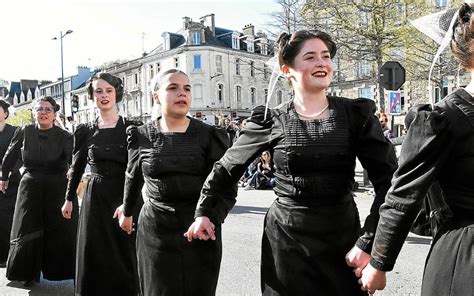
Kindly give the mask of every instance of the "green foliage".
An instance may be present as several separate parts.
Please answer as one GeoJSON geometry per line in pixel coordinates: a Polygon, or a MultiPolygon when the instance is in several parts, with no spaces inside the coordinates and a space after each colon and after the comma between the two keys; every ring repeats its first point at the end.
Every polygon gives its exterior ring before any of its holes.
{"type": "Polygon", "coordinates": [[[33,121],[32,114],[30,109],[26,109],[19,111],[15,112],[14,116],[9,116],[9,118],[5,121],[8,123],[14,126],[23,126],[28,125],[33,123],[33,121]]]}

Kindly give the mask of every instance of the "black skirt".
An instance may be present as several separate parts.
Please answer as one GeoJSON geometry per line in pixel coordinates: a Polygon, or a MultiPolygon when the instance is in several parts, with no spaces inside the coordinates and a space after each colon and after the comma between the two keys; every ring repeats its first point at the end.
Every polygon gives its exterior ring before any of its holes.
{"type": "Polygon", "coordinates": [[[337,205],[309,206],[288,203],[277,199],[271,206],[266,216],[265,221],[262,245],[261,286],[263,295],[297,295],[336,295],[340,296],[367,295],[367,293],[362,291],[352,268],[346,264],[345,255],[354,245],[359,235],[360,225],[358,213],[355,203],[352,199],[337,205]]]}
{"type": "Polygon", "coordinates": [[[6,193],[0,192],[0,262],[6,262],[8,255],[10,243],[10,237],[17,194],[20,177],[18,172],[17,176],[11,176],[6,193]]]}
{"type": "Polygon", "coordinates": [[[457,296],[474,295],[474,222],[467,225],[458,225],[449,222],[441,228],[440,232],[435,239],[427,258],[423,277],[422,290],[422,296],[457,296]]]}
{"type": "Polygon", "coordinates": [[[137,244],[138,267],[140,282],[140,288],[143,296],[167,295],[172,296],[208,296],[215,295],[222,254],[221,229],[216,226],[216,241],[202,241],[198,240],[188,241],[183,235],[194,220],[195,203],[170,207],[161,207],[154,202],[146,201],[140,214],[138,226],[137,244]]]}
{"type": "Polygon", "coordinates": [[[65,280],[74,278],[75,246],[77,223],[77,203],[75,207],[76,211],[70,220],[63,219],[61,208],[64,202],[67,181],[65,172],[55,174],[35,173],[24,173],[19,185],[11,235],[11,241],[7,265],[6,275],[9,280],[26,281],[39,281],[41,271],[44,278],[50,280],[65,280]]]}
{"type": "MultiPolygon", "coordinates": [[[[96,174],[92,174],[82,201],[78,232],[75,295],[121,295],[126,296],[138,294],[138,278],[136,268],[135,234],[129,235],[120,228],[117,219],[112,219],[115,209],[122,204],[124,178],[124,174],[104,177],[96,174]]],[[[143,202],[137,202],[138,210],[143,202]]],[[[134,220],[138,219],[135,215],[134,220]]]]}

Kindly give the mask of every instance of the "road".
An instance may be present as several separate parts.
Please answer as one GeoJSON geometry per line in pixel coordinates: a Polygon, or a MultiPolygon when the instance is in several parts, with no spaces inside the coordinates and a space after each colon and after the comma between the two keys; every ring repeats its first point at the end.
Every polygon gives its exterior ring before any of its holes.
{"type": "MultiPolygon", "coordinates": [[[[240,189],[237,203],[223,225],[223,256],[217,294],[225,296],[250,295],[260,295],[259,271],[260,257],[260,245],[264,216],[269,206],[273,201],[275,197],[272,191],[251,190],[247,191],[240,189]]],[[[424,262],[431,240],[427,238],[410,234],[404,245],[398,261],[393,272],[388,273],[388,281],[386,290],[376,293],[381,296],[386,295],[420,295],[421,280],[424,262]]],[[[29,288],[23,287],[21,283],[8,281],[5,277],[5,270],[3,267],[0,271],[0,296],[13,295],[73,295],[73,281],[53,282],[44,281],[29,288]]],[[[356,194],[355,198],[362,219],[367,215],[372,201],[371,192],[362,188],[356,194]]]]}

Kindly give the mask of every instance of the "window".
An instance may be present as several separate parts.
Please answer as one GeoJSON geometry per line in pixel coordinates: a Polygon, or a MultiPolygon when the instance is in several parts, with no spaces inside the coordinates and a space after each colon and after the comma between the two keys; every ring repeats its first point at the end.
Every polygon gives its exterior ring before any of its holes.
{"type": "Polygon", "coordinates": [[[268,55],[268,48],[266,43],[261,43],[261,54],[264,55],[268,55]]]}
{"type": "Polygon", "coordinates": [[[436,7],[441,8],[443,8],[447,6],[447,4],[448,0],[435,0],[435,3],[436,7]]]}
{"type": "Polygon", "coordinates": [[[224,94],[224,85],[222,84],[218,84],[217,93],[217,98],[219,103],[222,103],[223,102],[224,94]]]}
{"type": "Polygon", "coordinates": [[[179,57],[174,57],[174,64],[175,68],[179,68],[179,57]]]}
{"type": "Polygon", "coordinates": [[[138,73],[135,73],[134,76],[134,84],[137,85],[138,85],[139,82],[138,77],[138,73]]]}
{"type": "Polygon", "coordinates": [[[192,89],[193,94],[193,98],[196,100],[202,100],[202,85],[200,84],[195,84],[192,89]]]}
{"type": "Polygon", "coordinates": [[[264,99],[265,105],[267,103],[268,97],[268,89],[264,89],[264,99]]]}
{"type": "Polygon", "coordinates": [[[156,63],[156,73],[159,73],[161,69],[161,67],[160,63],[156,63]]]}
{"type": "Polygon", "coordinates": [[[256,101],[256,89],[252,87],[250,89],[250,103],[253,105],[255,105],[256,101]]]}
{"type": "Polygon", "coordinates": [[[263,73],[264,79],[268,79],[268,67],[265,63],[263,66],[263,73]]]}
{"type": "Polygon", "coordinates": [[[282,92],[280,89],[277,93],[277,103],[279,106],[282,102],[282,92]]]}
{"type": "Polygon", "coordinates": [[[235,61],[235,73],[236,75],[240,75],[240,61],[241,60],[237,59],[235,61]]]}
{"type": "Polygon", "coordinates": [[[359,88],[358,95],[360,98],[364,98],[373,99],[372,93],[372,89],[370,87],[366,87],[364,88],[359,88]]]}
{"type": "Polygon", "coordinates": [[[250,75],[251,77],[255,77],[255,70],[254,63],[252,60],[250,63],[250,75]]]}
{"type": "Polygon", "coordinates": [[[247,51],[250,52],[254,52],[254,44],[253,40],[248,40],[247,43],[247,51]]]}
{"type": "Polygon", "coordinates": [[[199,32],[192,32],[192,44],[195,45],[200,45],[201,43],[201,33],[199,32]]]}
{"type": "Polygon", "coordinates": [[[150,79],[153,79],[155,73],[154,72],[154,68],[152,64],[150,64],[149,67],[149,73],[150,79]]]}
{"type": "Polygon", "coordinates": [[[235,49],[240,49],[240,42],[238,34],[233,34],[232,37],[232,48],[235,49]]]}
{"type": "Polygon", "coordinates": [[[358,74],[359,78],[363,78],[371,76],[370,75],[370,66],[369,62],[365,61],[361,61],[359,64],[359,72],[358,74]]]}
{"type": "Polygon", "coordinates": [[[241,101],[242,93],[241,86],[236,86],[236,100],[239,104],[241,101]]]}
{"type": "Polygon", "coordinates": [[[222,56],[220,55],[216,55],[216,73],[221,74],[223,73],[222,66],[222,56]]]}
{"type": "Polygon", "coordinates": [[[193,56],[194,60],[194,70],[199,70],[200,72],[201,68],[201,55],[195,55],[193,56]]]}

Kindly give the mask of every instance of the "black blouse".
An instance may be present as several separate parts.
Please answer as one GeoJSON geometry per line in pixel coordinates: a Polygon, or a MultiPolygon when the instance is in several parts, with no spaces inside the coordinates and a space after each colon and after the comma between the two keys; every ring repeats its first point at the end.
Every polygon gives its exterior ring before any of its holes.
{"type": "MultiPolygon", "coordinates": [[[[187,129],[184,133],[162,132],[154,121],[138,128],[132,127],[127,130],[128,136],[128,149],[129,157],[126,176],[124,196],[124,216],[130,216],[135,203],[140,194],[144,182],[146,196],[161,203],[169,204],[172,208],[174,203],[192,203],[194,206],[199,198],[199,194],[205,179],[211,170],[214,162],[221,158],[229,144],[228,136],[225,130],[216,128],[191,118],[187,129]]],[[[236,196],[236,188],[232,188],[227,194],[236,196]]]]}
{"type": "Polygon", "coordinates": [[[352,100],[338,97],[329,97],[329,118],[306,121],[299,119],[292,101],[285,103],[274,109],[269,109],[265,119],[263,106],[256,108],[236,142],[216,165],[204,184],[195,216],[207,216],[222,223],[235,201],[231,196],[224,196],[220,193],[237,182],[249,164],[264,150],[274,150],[274,162],[276,167],[274,192],[280,197],[293,200],[299,203],[310,205],[335,204],[350,195],[354,181],[356,155],[360,160],[375,188],[375,199],[357,245],[366,252],[370,252],[372,242],[379,216],[378,210],[390,185],[390,181],[397,164],[393,147],[383,135],[379,122],[374,115],[375,106],[372,101],[365,99],[352,100]]]}
{"type": "Polygon", "coordinates": [[[429,189],[434,182],[438,181],[443,191],[444,198],[453,213],[455,221],[467,219],[474,223],[474,98],[463,89],[459,89],[437,104],[432,112],[422,109],[418,111],[403,143],[399,161],[400,165],[393,177],[392,185],[380,210],[380,220],[373,249],[371,265],[380,270],[391,271],[405,239],[429,189]]]}
{"type": "Polygon", "coordinates": [[[34,125],[29,125],[17,130],[5,155],[2,166],[2,179],[7,181],[9,173],[14,169],[19,158],[21,157],[26,171],[30,172],[53,173],[58,173],[66,171],[71,162],[73,145],[73,136],[68,132],[56,126],[46,130],[40,130],[34,125]]]}

